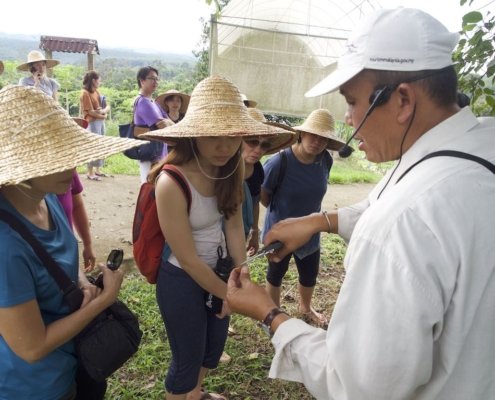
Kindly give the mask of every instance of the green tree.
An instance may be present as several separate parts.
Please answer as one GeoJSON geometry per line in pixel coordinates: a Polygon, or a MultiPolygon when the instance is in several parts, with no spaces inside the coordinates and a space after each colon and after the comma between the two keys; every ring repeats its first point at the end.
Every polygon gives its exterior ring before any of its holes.
{"type": "MultiPolygon", "coordinates": [[[[82,86],[82,78],[84,74],[84,68],[81,66],[72,65],[68,64],[69,65],[62,65],[54,69],[54,78],[58,81],[61,86],[59,93],[59,103],[71,114],[71,97],[70,93],[76,91],[79,93],[82,86]]],[[[72,115],[77,115],[79,112],[72,109],[72,115]]],[[[78,97],[76,101],[80,101],[78,97]]]]}
{"type": "MultiPolygon", "coordinates": [[[[492,0],[489,3],[479,10],[469,12],[463,16],[461,36],[459,43],[454,54],[454,60],[460,77],[459,84],[459,89],[471,97],[471,106],[474,112],[478,115],[488,115],[495,116],[495,57],[494,59],[495,47],[494,43],[495,37],[495,15],[486,7],[490,4],[494,4],[492,0]]],[[[467,3],[471,7],[475,0],[460,0],[461,7],[467,3]]]]}
{"type": "MultiPolygon", "coordinates": [[[[209,66],[210,62],[209,49],[209,41],[211,29],[211,21],[206,21],[203,19],[201,19],[203,24],[203,31],[197,49],[193,51],[194,56],[198,59],[195,67],[193,76],[196,83],[209,76],[209,66]]],[[[208,5],[215,4],[216,8],[216,16],[219,16],[222,10],[231,0],[204,0],[208,5]]]]}

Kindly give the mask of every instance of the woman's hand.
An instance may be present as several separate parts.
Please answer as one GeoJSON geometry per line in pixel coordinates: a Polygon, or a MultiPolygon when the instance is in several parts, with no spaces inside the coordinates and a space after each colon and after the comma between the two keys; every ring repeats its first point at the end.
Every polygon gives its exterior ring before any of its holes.
{"type": "Polygon", "coordinates": [[[225,300],[224,300],[222,305],[222,309],[220,313],[216,315],[217,318],[222,319],[227,316],[231,315],[232,312],[229,306],[225,300]]]}
{"type": "Polygon", "coordinates": [[[94,285],[88,282],[81,285],[80,286],[80,287],[83,292],[84,297],[82,302],[81,307],[82,308],[87,304],[98,296],[101,291],[101,289],[94,285]]]}
{"type": "Polygon", "coordinates": [[[96,258],[91,245],[84,245],[83,248],[82,255],[84,263],[84,271],[86,272],[90,272],[94,270],[96,263],[96,258]]]}
{"type": "Polygon", "coordinates": [[[163,119],[156,122],[155,125],[160,129],[162,129],[166,127],[174,125],[174,122],[171,120],[167,118],[165,119],[163,119]]]}
{"type": "Polygon", "coordinates": [[[257,231],[253,231],[252,229],[249,241],[247,247],[247,254],[249,257],[252,256],[258,252],[259,248],[259,232],[257,231]]]}

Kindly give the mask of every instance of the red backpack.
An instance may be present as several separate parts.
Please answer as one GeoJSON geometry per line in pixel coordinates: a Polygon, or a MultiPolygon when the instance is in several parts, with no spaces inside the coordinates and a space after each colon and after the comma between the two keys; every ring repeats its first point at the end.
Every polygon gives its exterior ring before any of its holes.
{"type": "MultiPolygon", "coordinates": [[[[165,239],[163,235],[159,224],[157,210],[155,194],[155,184],[147,182],[141,186],[137,201],[133,223],[133,253],[136,264],[141,274],[145,276],[148,282],[154,284],[156,282],[162,254],[165,244],[165,239]]],[[[165,164],[160,173],[166,172],[177,183],[186,197],[188,214],[190,212],[191,202],[191,192],[186,180],[179,170],[174,166],[170,164],[165,164]]]]}

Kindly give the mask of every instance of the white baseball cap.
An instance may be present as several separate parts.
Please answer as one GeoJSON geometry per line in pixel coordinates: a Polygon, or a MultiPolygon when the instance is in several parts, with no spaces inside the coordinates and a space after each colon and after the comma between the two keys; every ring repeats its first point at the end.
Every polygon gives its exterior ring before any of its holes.
{"type": "Polygon", "coordinates": [[[458,41],[460,34],[447,31],[445,26],[436,19],[422,10],[401,7],[394,9],[380,9],[364,20],[351,34],[347,42],[345,50],[339,59],[337,69],[306,93],[305,97],[313,97],[334,91],[359,73],[364,69],[371,69],[391,71],[407,71],[438,70],[453,64],[452,59],[452,52],[458,41]]]}

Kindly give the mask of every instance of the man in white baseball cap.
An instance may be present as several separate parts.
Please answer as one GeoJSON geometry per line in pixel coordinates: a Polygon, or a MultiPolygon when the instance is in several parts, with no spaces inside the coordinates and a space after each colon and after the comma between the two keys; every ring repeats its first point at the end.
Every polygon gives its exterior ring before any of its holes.
{"type": "Polygon", "coordinates": [[[276,350],[269,377],[303,382],[316,399],[495,399],[495,343],[494,339],[495,269],[495,214],[492,210],[495,199],[495,119],[478,120],[468,107],[460,109],[457,103],[457,77],[450,57],[459,35],[448,32],[440,22],[420,10],[400,8],[377,11],[358,26],[352,35],[335,71],[309,91],[307,95],[321,95],[338,89],[348,104],[348,115],[361,149],[372,162],[397,161],[356,213],[359,218],[355,226],[335,213],[316,213],[309,216],[280,222],[265,237],[265,245],[279,239],[285,246],[271,257],[276,261],[297,248],[316,232],[340,232],[340,225],[352,225],[353,230],[345,260],[346,274],[327,332],[290,317],[276,307],[261,288],[251,282],[247,268],[236,269],[230,277],[227,300],[231,309],[264,322],[273,334],[272,342],[276,350]]]}

